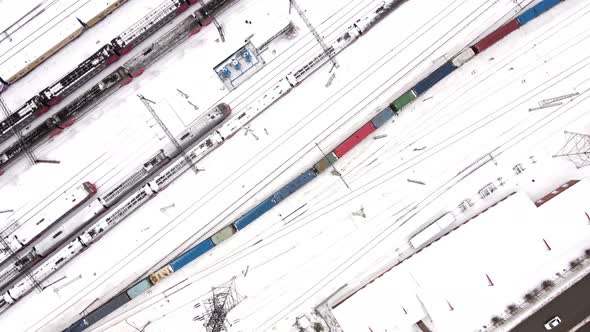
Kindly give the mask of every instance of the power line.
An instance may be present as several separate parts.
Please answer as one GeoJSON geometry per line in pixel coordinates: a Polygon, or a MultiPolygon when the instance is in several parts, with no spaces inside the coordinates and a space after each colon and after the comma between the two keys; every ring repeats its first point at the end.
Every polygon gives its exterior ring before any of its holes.
{"type": "Polygon", "coordinates": [[[193,169],[197,175],[201,170],[195,165],[187,154],[185,150],[178,142],[158,115],[152,107],[151,104],[156,104],[156,103],[146,98],[141,94],[137,94],[138,98],[140,99],[156,121],[177,149],[183,156],[188,165],[193,169]]]}
{"type": "Polygon", "coordinates": [[[231,280],[220,286],[212,288],[211,297],[205,300],[206,313],[201,317],[207,321],[203,324],[208,332],[214,332],[227,331],[226,322],[227,324],[227,314],[241,302],[244,298],[236,291],[235,281],[236,277],[234,276],[231,280]]]}
{"type": "Polygon", "coordinates": [[[575,164],[577,168],[581,168],[590,165],[590,135],[572,132],[564,131],[565,134],[568,138],[565,143],[556,154],[551,157],[565,157],[575,164]]]}

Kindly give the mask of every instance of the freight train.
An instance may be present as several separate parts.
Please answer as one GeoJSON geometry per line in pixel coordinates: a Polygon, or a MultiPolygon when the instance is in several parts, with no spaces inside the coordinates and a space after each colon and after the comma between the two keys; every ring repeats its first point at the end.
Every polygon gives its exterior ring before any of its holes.
{"type": "MultiPolygon", "coordinates": [[[[386,107],[311,167],[234,221],[213,235],[189,249],[169,263],[134,283],[128,288],[115,296],[68,327],[64,332],[81,332],[140,295],[157,283],[203,255],[247,226],[255,221],[282,201],[314,179],[321,173],[330,167],[378,128],[384,125],[418,97],[452,72],[475,56],[499,41],[514,30],[515,23],[520,27],[555,6],[561,0],[544,0],[494,31],[473,45],[460,52],[449,61],[418,82],[413,88],[397,97],[386,107]]],[[[384,2],[384,9],[390,9],[392,1],[384,2]]],[[[367,25],[363,29],[359,28],[357,32],[364,33],[371,26],[367,25]]],[[[373,22],[384,17],[379,15],[373,18],[373,22]]],[[[361,27],[362,21],[355,23],[355,28],[361,27]]],[[[223,133],[221,128],[216,134],[223,133]]]]}
{"type": "MultiPolygon", "coordinates": [[[[104,194],[86,206],[80,213],[73,217],[37,243],[24,254],[0,271],[0,288],[7,286],[18,277],[24,270],[29,269],[50,254],[76,232],[113,206],[139,185],[143,184],[148,177],[175,158],[181,153],[171,141],[147,160],[143,162],[140,166],[104,194]]],[[[202,116],[185,130],[178,135],[177,141],[182,149],[188,148],[199,139],[221,123],[232,112],[228,104],[219,104],[202,116]]],[[[38,238],[49,228],[49,223],[38,222],[18,231],[18,238],[29,238],[27,244],[31,242],[33,238],[38,238]]],[[[47,215],[55,215],[54,219],[61,219],[63,210],[68,208],[60,208],[44,211],[47,215]]],[[[36,280],[42,280],[42,274],[35,273],[36,280]]],[[[113,214],[120,218],[117,210],[113,214]]],[[[15,250],[22,248],[15,244],[15,250]]],[[[108,215],[105,219],[109,223],[108,215]]],[[[16,293],[12,292],[13,299],[16,293]]]]}
{"type": "MultiPolygon", "coordinates": [[[[371,133],[384,124],[419,96],[416,91],[427,91],[422,89],[435,84],[453,71],[447,64],[444,70],[437,70],[418,82],[412,89],[398,97],[390,104],[313,166],[270,197],[262,201],[251,210],[210,238],[198,244],[168,264],[100,306],[72,325],[67,331],[80,331],[101,319],[143,292],[152,285],[189,263],[251,223],[300,188],[311,181],[320,173],[343,156],[371,133]]],[[[90,244],[155,194],[163,189],[190,167],[184,159],[179,159],[167,167],[137,192],[125,200],[122,204],[92,226],[80,236],[32,271],[33,275],[45,278],[62,266],[84,249],[84,244],[90,244]]],[[[323,52],[299,70],[291,73],[269,89],[268,93],[261,97],[243,112],[216,130],[198,145],[187,152],[188,158],[195,163],[236,133],[241,127],[286,94],[329,58],[323,52]]],[[[391,8],[394,0],[386,2],[364,20],[360,20],[347,30],[335,43],[330,52],[335,54],[349,45],[369,29],[371,25],[362,26],[364,22],[378,19],[391,8]]],[[[4,301],[0,303],[0,309],[16,301],[34,287],[28,279],[24,279],[4,294],[4,301]]],[[[469,51],[463,51],[452,59],[451,63],[464,63],[475,55],[475,51],[469,56],[469,51]]],[[[497,41],[503,37],[496,36],[497,41]]]]}
{"type": "MultiPolygon", "coordinates": [[[[19,48],[20,43],[16,44],[3,54],[8,58],[1,60],[0,71],[0,92],[4,91],[10,84],[14,83],[61,49],[88,29],[92,28],[99,22],[127,1],[128,0],[92,0],[90,4],[84,4],[60,22],[57,23],[50,28],[46,32],[39,36],[37,34],[41,29],[35,31],[25,38],[38,38],[39,40],[28,42],[26,46],[19,48]],[[54,41],[50,39],[56,37],[54,41]]],[[[9,28],[5,32],[7,36],[20,33],[9,28]]],[[[19,24],[18,29],[23,28],[19,24]]]]}
{"type": "MultiPolygon", "coordinates": [[[[144,50],[138,55],[124,64],[66,107],[71,110],[64,110],[25,136],[25,144],[29,145],[31,141],[37,141],[41,132],[57,130],[63,130],[68,114],[74,113],[79,109],[88,106],[88,102],[97,99],[97,95],[106,95],[113,87],[125,85],[144,71],[146,66],[178,44],[185,37],[195,34],[212,22],[212,13],[231,0],[211,0],[207,1],[189,0],[166,0],[146,16],[127,29],[108,44],[103,46],[66,75],[37,94],[32,97],[14,112],[0,123],[0,143],[13,135],[14,131],[25,127],[38,117],[60,102],[121,57],[164,26],[180,14],[188,9],[189,5],[199,2],[204,5],[184,20],[171,31],[144,50]]],[[[16,152],[9,148],[0,158],[0,166],[16,152]]]]}

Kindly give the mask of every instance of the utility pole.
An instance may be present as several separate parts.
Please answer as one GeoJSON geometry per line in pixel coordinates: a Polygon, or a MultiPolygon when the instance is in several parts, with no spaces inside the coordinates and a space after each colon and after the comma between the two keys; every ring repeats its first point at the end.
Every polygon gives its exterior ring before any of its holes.
{"type": "MultiPolygon", "coordinates": [[[[7,252],[11,255],[8,256],[11,257],[16,261],[20,260],[18,259],[20,258],[16,256],[16,254],[9,245],[5,239],[4,235],[0,233],[0,244],[4,247],[2,250],[7,252]]],[[[42,292],[43,288],[40,284],[30,272],[28,268],[22,272],[25,276],[29,278],[38,290],[42,292]]]]}
{"type": "Polygon", "coordinates": [[[141,94],[137,94],[138,98],[142,101],[145,106],[162,129],[178,150],[183,156],[188,165],[193,169],[197,175],[200,171],[187,154],[184,148],[180,145],[176,139],[172,134],[152,107],[151,104],[156,104],[156,103],[146,98],[141,94]]]}
{"type": "Polygon", "coordinates": [[[320,147],[317,142],[315,144],[316,146],[320,151],[324,157],[329,162],[333,169],[332,174],[339,176],[342,181],[348,189],[350,189],[349,185],[347,183],[342,176],[342,175],[336,168],[333,163],[329,160],[324,152],[320,147]]]}
{"type": "Polygon", "coordinates": [[[219,33],[221,41],[224,42],[225,42],[225,37],[223,29],[216,19],[212,14],[212,10],[209,10],[207,6],[207,5],[204,4],[203,0],[200,0],[201,8],[204,8],[205,12],[211,17],[213,23],[217,29],[219,33]]]}
{"type": "Polygon", "coordinates": [[[318,34],[316,30],[306,16],[304,11],[298,5],[295,0],[290,0],[290,11],[291,7],[295,8],[299,15],[306,25],[309,28],[313,35],[324,51],[324,52],[330,59],[333,64],[333,67],[338,68],[339,66],[335,60],[330,49],[325,43],[322,37],[318,34]]]}

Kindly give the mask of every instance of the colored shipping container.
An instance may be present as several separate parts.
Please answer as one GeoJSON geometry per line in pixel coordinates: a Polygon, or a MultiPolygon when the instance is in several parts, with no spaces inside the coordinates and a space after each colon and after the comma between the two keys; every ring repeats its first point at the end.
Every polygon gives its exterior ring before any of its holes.
{"type": "Polygon", "coordinates": [[[313,168],[319,173],[323,171],[328,168],[338,160],[338,157],[332,152],[328,154],[317,163],[315,164],[313,168]]]}
{"type": "Polygon", "coordinates": [[[370,134],[375,131],[375,126],[370,122],[368,122],[342,143],[334,149],[334,153],[340,158],[352,149],[357,145],[370,134]]]}
{"type": "Polygon", "coordinates": [[[402,95],[392,102],[391,107],[396,112],[401,110],[406,106],[415,100],[417,96],[415,92],[411,89],[402,95]]]}
{"type": "Polygon", "coordinates": [[[121,293],[99,307],[86,316],[85,323],[91,325],[97,322],[125,304],[131,300],[126,293],[121,293]]]}
{"type": "Polygon", "coordinates": [[[544,0],[539,3],[523,13],[516,18],[521,26],[527,23],[547,11],[560,2],[560,0],[544,0]]]}
{"type": "Polygon", "coordinates": [[[458,67],[455,67],[451,61],[445,63],[425,78],[418,83],[413,89],[418,96],[421,95],[443,79],[444,78],[454,71],[458,67]]]}
{"type": "Polygon", "coordinates": [[[547,11],[558,4],[562,0],[544,0],[542,1],[533,8],[537,11],[537,12],[539,15],[547,11]]]}
{"type": "Polygon", "coordinates": [[[89,326],[86,322],[86,318],[84,317],[72,324],[62,332],[81,332],[86,329],[87,326],[89,326]]]}
{"type": "Polygon", "coordinates": [[[534,8],[530,8],[532,9],[527,10],[516,18],[521,27],[527,23],[537,17],[539,15],[535,12],[534,8]]]}
{"type": "Polygon", "coordinates": [[[302,187],[309,182],[314,179],[317,175],[316,171],[313,168],[306,171],[290,182],[278,191],[272,196],[277,204],[302,187]]]}
{"type": "Polygon", "coordinates": [[[467,62],[476,55],[472,48],[469,47],[463,50],[451,60],[454,66],[459,67],[466,63],[467,62]]]}
{"type": "Polygon", "coordinates": [[[375,127],[375,128],[379,128],[395,115],[395,113],[389,106],[378,113],[371,121],[375,127]]]}
{"type": "Polygon", "coordinates": [[[220,245],[219,244],[235,234],[237,230],[233,224],[231,224],[222,229],[211,237],[211,241],[216,245],[220,245]]]}
{"type": "Polygon", "coordinates": [[[126,292],[130,299],[132,299],[138,296],[144,292],[152,286],[152,284],[148,277],[142,280],[141,281],[130,288],[126,292]]]}
{"type": "Polygon", "coordinates": [[[254,221],[262,215],[274,207],[277,204],[271,196],[263,201],[254,208],[242,216],[234,222],[235,227],[239,230],[241,230],[254,221]]]}
{"type": "Polygon", "coordinates": [[[496,43],[512,32],[518,29],[521,26],[515,18],[497,29],[482,39],[473,46],[475,53],[477,54],[483,51],[496,43]]]}
{"type": "Polygon", "coordinates": [[[209,250],[214,247],[214,243],[209,238],[189,250],[170,263],[170,267],[171,267],[173,271],[177,271],[181,268],[193,261],[205,253],[209,250]]]}
{"type": "Polygon", "coordinates": [[[150,281],[155,285],[155,284],[171,275],[174,271],[170,265],[166,265],[155,272],[149,276],[150,281]]]}

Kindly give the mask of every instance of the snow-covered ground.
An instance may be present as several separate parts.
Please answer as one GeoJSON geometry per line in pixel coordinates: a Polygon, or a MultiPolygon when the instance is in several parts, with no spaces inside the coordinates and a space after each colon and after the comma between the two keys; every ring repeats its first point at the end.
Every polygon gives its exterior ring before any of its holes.
{"type": "MultiPolygon", "coordinates": [[[[590,32],[585,23],[590,6],[579,1],[568,0],[466,64],[415,102],[391,123],[374,133],[388,136],[378,140],[368,139],[335,164],[345,181],[326,172],[237,235],[94,326],[94,330],[135,331],[149,323],[145,331],[204,330],[201,323],[192,319],[203,311],[193,306],[207,298],[211,288],[235,277],[239,294],[248,297],[230,313],[231,331],[286,331],[305,313],[347,282],[352,284],[388,265],[407,244],[407,236],[433,214],[456,205],[499,176],[508,177],[514,164],[523,163],[528,168],[517,183],[534,200],[571,178],[587,176],[564,160],[549,157],[564,143],[563,129],[582,132],[588,131],[587,99],[589,60],[585,53],[590,32]],[[576,91],[582,95],[560,107],[528,112],[541,100],[576,91]],[[456,185],[452,179],[457,173],[488,152],[496,159],[456,185]],[[409,204],[419,204],[420,214],[407,222],[403,217],[409,204]],[[367,218],[351,215],[363,207],[367,218]],[[424,181],[426,186],[407,182],[408,178],[424,181]],[[538,163],[529,163],[532,154],[538,163]]],[[[336,58],[340,66],[331,85],[326,87],[330,67],[324,67],[250,124],[253,133],[237,134],[198,165],[206,171],[196,175],[190,171],[43,284],[67,277],[41,292],[33,292],[0,316],[0,325],[11,331],[55,331],[75,321],[90,304],[90,310],[195,242],[232,221],[321,157],[317,144],[326,152],[446,57],[450,57],[519,7],[511,1],[410,0],[336,58]],[[173,204],[164,214],[160,209],[173,204]]],[[[14,208],[16,219],[68,181],[88,180],[98,184],[99,195],[166,141],[135,94],[139,93],[157,102],[156,109],[173,132],[179,132],[182,127],[221,100],[231,105],[235,115],[280,78],[304,64],[322,50],[295,13],[288,15],[288,1],[241,0],[217,17],[227,35],[224,44],[213,27],[203,30],[118,92],[70,129],[35,151],[40,158],[61,160],[60,164],[27,165],[25,159],[12,167],[0,179],[0,209],[14,208]],[[259,43],[285,26],[291,18],[300,30],[295,39],[279,41],[261,54],[268,65],[229,95],[211,68],[239,48],[250,35],[259,43]],[[175,89],[186,92],[199,111],[187,104],[175,89]]],[[[299,0],[300,5],[328,44],[347,26],[379,3],[371,0],[329,1],[299,0]]],[[[500,258],[488,252],[474,266],[481,267],[500,258]]],[[[511,272],[494,267],[494,281],[511,272]]],[[[577,230],[563,227],[559,242],[577,230]]],[[[499,307],[512,299],[507,296],[490,303],[499,307]]],[[[461,300],[467,295],[457,288],[455,296],[461,300]]],[[[458,252],[465,243],[450,244],[458,252]]],[[[418,306],[414,303],[407,306],[408,313],[418,306]]],[[[555,255],[552,262],[559,263],[562,256],[555,255]]]]}
{"type": "Polygon", "coordinates": [[[553,280],[556,274],[569,267],[570,261],[581,256],[587,247],[590,236],[586,212],[588,205],[583,199],[590,189],[588,179],[575,185],[537,209],[525,192],[518,192],[402,263],[336,307],[334,313],[345,331],[363,331],[369,327],[375,331],[412,331],[414,323],[420,320],[428,322],[432,319],[434,331],[472,331],[488,324],[492,316],[502,314],[509,304],[522,302],[523,295],[541,284],[542,280],[553,280]],[[385,308],[391,315],[384,315],[381,311],[385,308]]]}

